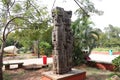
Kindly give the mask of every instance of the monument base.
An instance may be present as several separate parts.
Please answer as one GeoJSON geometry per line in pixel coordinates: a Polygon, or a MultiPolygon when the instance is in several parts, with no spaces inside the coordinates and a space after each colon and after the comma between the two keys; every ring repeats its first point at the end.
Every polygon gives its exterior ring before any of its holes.
{"type": "Polygon", "coordinates": [[[60,74],[62,75],[58,74],[53,74],[53,72],[52,71],[44,72],[42,75],[42,80],[85,80],[86,76],[86,72],[81,70],[75,69],[71,69],[73,70],[65,74],[60,74]]]}

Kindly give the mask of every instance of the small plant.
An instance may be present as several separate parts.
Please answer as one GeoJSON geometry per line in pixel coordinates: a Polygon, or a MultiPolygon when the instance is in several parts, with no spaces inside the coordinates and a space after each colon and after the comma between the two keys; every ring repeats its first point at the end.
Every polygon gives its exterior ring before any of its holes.
{"type": "Polygon", "coordinates": [[[3,76],[4,80],[11,80],[10,75],[6,73],[4,73],[3,76]]]}
{"type": "Polygon", "coordinates": [[[112,63],[115,67],[115,71],[120,71],[120,56],[116,57],[113,61],[112,59],[112,63]]]}
{"type": "Polygon", "coordinates": [[[111,76],[105,80],[120,80],[120,76],[119,78],[118,74],[111,74],[111,76]]]}

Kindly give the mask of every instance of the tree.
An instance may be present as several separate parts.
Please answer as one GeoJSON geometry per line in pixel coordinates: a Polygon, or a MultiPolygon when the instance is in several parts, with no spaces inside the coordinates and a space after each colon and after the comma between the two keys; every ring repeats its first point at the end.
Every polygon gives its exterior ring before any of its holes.
{"type": "MultiPolygon", "coordinates": [[[[78,62],[75,64],[78,64],[82,62],[84,62],[84,60],[81,60],[88,56],[90,55],[88,54],[90,54],[92,50],[95,46],[97,43],[96,43],[99,39],[99,34],[95,31],[97,30],[95,30],[90,27],[86,27],[81,25],[82,24],[76,25],[77,20],[76,23],[75,21],[72,25],[74,37],[75,38],[74,41],[74,58],[72,59],[76,60],[73,62],[78,62]],[[77,28],[74,28],[75,27],[77,28]]],[[[89,25],[91,24],[86,24],[89,25]]]]}
{"type": "MultiPolygon", "coordinates": [[[[120,28],[112,25],[110,24],[109,26],[104,28],[105,32],[104,35],[105,33],[106,37],[103,37],[107,40],[105,41],[104,42],[104,47],[110,47],[114,46],[115,47],[120,46],[119,42],[120,38],[119,34],[120,36],[120,28]]],[[[102,39],[101,38],[101,40],[102,40],[102,39]]]]}
{"type": "MultiPolygon", "coordinates": [[[[3,66],[3,58],[4,48],[6,45],[6,41],[9,33],[13,32],[14,31],[15,33],[19,32],[17,33],[24,31],[24,29],[29,29],[30,31],[30,26],[35,24],[35,23],[40,24],[40,23],[45,21],[46,20],[42,20],[46,17],[49,17],[46,15],[47,16],[42,16],[43,14],[47,14],[46,11],[43,10],[46,10],[45,7],[41,7],[37,6],[35,1],[33,0],[23,0],[25,1],[17,0],[0,0],[1,7],[0,8],[0,16],[1,20],[0,21],[0,26],[1,24],[0,29],[1,33],[0,34],[3,36],[0,39],[2,43],[1,42],[0,58],[0,80],[3,80],[2,68],[3,66]]],[[[33,27],[35,26],[31,26],[33,27]]]]}
{"type": "MultiPolygon", "coordinates": [[[[50,19],[48,15],[46,14],[48,13],[46,9],[48,8],[44,7],[40,7],[32,1],[30,1],[28,0],[24,5],[27,5],[27,10],[26,8],[24,9],[24,8],[24,6],[21,6],[22,8],[23,9],[25,10],[25,13],[24,15],[27,15],[27,17],[30,17],[31,25],[28,25],[29,29],[22,30],[20,31],[16,31],[16,35],[18,40],[19,40],[20,43],[24,45],[24,47],[30,47],[28,46],[32,47],[32,45],[35,45],[36,43],[39,44],[43,37],[46,32],[50,30],[51,26],[49,26],[48,21],[49,23],[50,19]],[[33,12],[34,9],[36,12],[33,12]]],[[[32,48],[34,48],[34,52],[36,53],[40,53],[37,51],[40,49],[36,49],[40,46],[37,45],[37,47],[35,46],[32,48]]]]}
{"type": "Polygon", "coordinates": [[[110,23],[109,26],[104,28],[105,32],[106,34],[107,32],[108,38],[118,38],[120,33],[120,28],[112,25],[110,23]]]}
{"type": "Polygon", "coordinates": [[[84,61],[83,58],[84,60],[85,56],[88,56],[93,48],[95,43],[99,38],[99,37],[97,32],[91,28],[91,25],[94,25],[92,21],[90,19],[90,15],[96,13],[94,14],[98,14],[100,15],[104,12],[100,11],[99,12],[96,8],[95,10],[94,4],[89,0],[74,0],[78,5],[80,8],[76,10],[76,13],[78,17],[72,24],[72,26],[74,37],[75,38],[74,41],[74,54],[73,59],[75,63],[76,61],[76,64],[80,64],[79,63],[84,61]],[[89,49],[87,54],[83,54],[83,49],[85,50],[86,48],[89,49]]]}

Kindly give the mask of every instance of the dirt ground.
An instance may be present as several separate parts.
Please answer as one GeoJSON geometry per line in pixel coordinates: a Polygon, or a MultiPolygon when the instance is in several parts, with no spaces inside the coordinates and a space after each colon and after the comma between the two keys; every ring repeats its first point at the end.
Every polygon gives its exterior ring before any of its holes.
{"type": "MultiPolygon", "coordinates": [[[[5,77],[5,79],[3,80],[41,80],[41,73],[47,71],[51,70],[51,68],[41,68],[43,69],[33,70],[27,70],[21,69],[7,70],[4,71],[5,77]]],[[[84,64],[83,66],[79,66],[75,67],[75,68],[86,71],[87,74],[85,75],[87,76],[86,79],[87,80],[107,80],[105,79],[109,78],[110,74],[114,73],[113,72],[100,70],[98,69],[93,68],[85,66],[84,64]]]]}
{"type": "Polygon", "coordinates": [[[18,69],[14,70],[8,70],[4,71],[4,74],[8,77],[6,78],[4,79],[6,80],[41,80],[41,73],[49,70],[47,69],[33,70],[27,70],[21,69],[18,69]]]}

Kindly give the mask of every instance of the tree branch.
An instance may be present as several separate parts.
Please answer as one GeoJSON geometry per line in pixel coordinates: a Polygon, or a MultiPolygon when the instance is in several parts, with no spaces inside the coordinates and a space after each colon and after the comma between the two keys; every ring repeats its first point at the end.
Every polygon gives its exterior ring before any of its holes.
{"type": "Polygon", "coordinates": [[[52,7],[52,10],[55,4],[56,0],[54,0],[52,7]]]}
{"type": "Polygon", "coordinates": [[[9,9],[15,4],[15,0],[12,2],[14,3],[12,3],[10,8],[9,9]]]}
{"type": "Polygon", "coordinates": [[[32,7],[36,10],[40,17],[40,13],[36,7],[29,1],[29,5],[30,3],[32,7]]]}
{"type": "Polygon", "coordinates": [[[15,28],[11,30],[5,35],[8,36],[8,34],[12,32],[13,31],[20,29],[30,29],[28,28],[15,28]]]}
{"type": "Polygon", "coordinates": [[[4,28],[3,33],[3,41],[5,41],[7,36],[8,35],[5,35],[6,30],[8,26],[13,20],[18,19],[20,19],[27,20],[22,17],[15,17],[13,18],[7,22],[7,23],[4,28]]]}
{"type": "Polygon", "coordinates": [[[0,37],[0,41],[2,41],[3,43],[3,41],[0,37]]]}
{"type": "Polygon", "coordinates": [[[87,16],[89,16],[87,12],[82,8],[78,2],[79,1],[74,0],[75,2],[81,9],[85,14],[87,16]]]}

